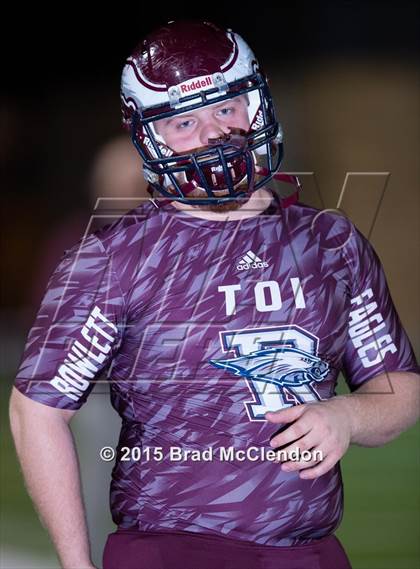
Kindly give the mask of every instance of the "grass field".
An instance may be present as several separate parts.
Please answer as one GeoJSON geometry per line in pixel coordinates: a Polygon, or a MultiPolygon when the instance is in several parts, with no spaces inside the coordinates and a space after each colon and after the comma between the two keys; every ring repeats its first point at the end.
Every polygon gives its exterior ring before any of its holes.
{"type": "MultiPolygon", "coordinates": [[[[420,549],[419,545],[420,527],[420,463],[419,459],[420,441],[420,429],[416,427],[406,432],[397,440],[381,448],[369,449],[352,447],[342,462],[342,467],[345,485],[345,515],[338,533],[351,559],[354,569],[420,569],[420,549]]],[[[41,526],[23,487],[8,428],[7,409],[9,386],[3,381],[1,392],[0,500],[0,544],[22,551],[29,550],[37,554],[52,555],[52,549],[46,533],[41,526]]]]}
{"type": "Polygon", "coordinates": [[[348,552],[355,569],[420,569],[420,470],[419,461],[420,439],[420,428],[416,426],[400,436],[397,440],[383,447],[371,449],[352,447],[342,461],[345,493],[345,513],[338,535],[348,552]]]}

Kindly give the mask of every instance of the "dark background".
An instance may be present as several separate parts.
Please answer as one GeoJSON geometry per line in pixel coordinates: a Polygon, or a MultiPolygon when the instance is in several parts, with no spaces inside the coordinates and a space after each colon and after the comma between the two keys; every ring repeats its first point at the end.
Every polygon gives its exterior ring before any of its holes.
{"type": "MultiPolygon", "coordinates": [[[[418,51],[419,13],[417,1],[403,0],[398,2],[386,0],[343,0],[305,1],[300,0],[293,2],[201,2],[191,6],[177,2],[138,2],[125,5],[114,3],[107,7],[103,5],[90,13],[85,10],[95,5],[87,3],[84,11],[75,9],[73,5],[63,4],[58,14],[51,11],[41,15],[38,8],[27,7],[19,24],[19,40],[14,46],[14,56],[21,60],[25,69],[25,81],[30,78],[39,95],[58,81],[86,81],[88,85],[92,80],[118,78],[122,62],[143,35],[165,22],[176,19],[199,19],[208,20],[225,27],[230,27],[246,38],[261,60],[274,59],[285,64],[292,63],[298,58],[347,54],[352,56],[370,54],[411,57],[418,51]]],[[[15,78],[23,77],[18,72],[15,78]]]]}
{"type": "MultiPolygon", "coordinates": [[[[200,2],[192,7],[173,2],[150,2],[98,4],[86,2],[83,7],[68,3],[52,5],[47,11],[30,5],[17,6],[14,15],[3,19],[4,31],[13,30],[3,52],[2,74],[4,87],[2,93],[0,142],[3,177],[3,189],[8,205],[2,227],[8,246],[5,252],[10,278],[7,282],[4,298],[6,305],[15,307],[25,302],[20,276],[23,269],[30,278],[34,273],[35,254],[25,261],[25,268],[21,267],[17,259],[30,244],[33,251],[45,236],[48,227],[73,210],[90,207],[88,177],[95,151],[107,140],[122,133],[119,111],[119,80],[124,61],[142,36],[160,24],[175,18],[203,18],[233,29],[245,37],[270,76],[288,88],[298,74],[320,65],[333,63],[343,69],[350,65],[369,62],[373,69],[383,63],[404,67],[418,63],[419,48],[418,33],[420,21],[417,1],[332,1],[314,2],[301,0],[296,2],[200,2]],[[15,231],[17,217],[25,229],[24,234],[15,231]]],[[[291,103],[275,91],[274,95],[280,107],[279,117],[283,124],[295,114],[303,114],[297,103],[299,94],[290,93],[291,103]]],[[[299,153],[306,151],[292,139],[297,125],[294,120],[289,129],[289,145],[286,137],[286,167],[293,166],[287,157],[297,156],[293,169],[299,169],[299,153]]],[[[361,86],[356,84],[352,87],[357,93],[361,86]]],[[[311,116],[316,120],[316,109],[311,116]]]]}

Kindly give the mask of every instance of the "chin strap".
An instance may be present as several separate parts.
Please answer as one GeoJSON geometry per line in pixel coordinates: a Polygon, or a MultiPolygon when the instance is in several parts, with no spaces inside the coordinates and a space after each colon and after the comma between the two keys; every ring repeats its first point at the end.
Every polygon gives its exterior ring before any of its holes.
{"type": "MultiPolygon", "coordinates": [[[[286,208],[298,202],[299,198],[299,193],[301,189],[301,185],[297,176],[282,172],[280,172],[273,175],[272,178],[279,181],[293,185],[295,187],[295,191],[290,195],[279,199],[279,201],[282,208],[286,208]]],[[[168,198],[156,200],[153,196],[153,188],[149,185],[146,189],[150,195],[150,200],[156,208],[162,207],[174,200],[168,198]]],[[[181,185],[181,189],[185,196],[186,196],[194,190],[196,186],[193,183],[189,182],[181,185]]],[[[268,171],[264,168],[258,168],[257,174],[268,175],[268,171]]]]}

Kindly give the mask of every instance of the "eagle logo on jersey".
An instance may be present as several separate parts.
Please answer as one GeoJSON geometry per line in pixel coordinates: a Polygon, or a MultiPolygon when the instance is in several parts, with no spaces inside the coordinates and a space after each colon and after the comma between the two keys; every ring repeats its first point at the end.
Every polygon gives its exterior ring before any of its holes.
{"type": "MultiPolygon", "coordinates": [[[[320,382],[330,373],[329,364],[313,354],[300,349],[283,346],[278,348],[261,349],[240,357],[220,360],[208,360],[213,366],[228,370],[246,379],[251,390],[259,401],[265,398],[261,389],[263,385],[266,389],[268,383],[275,386],[277,395],[281,396],[282,406],[287,406],[291,404],[303,403],[313,400],[321,400],[313,386],[314,382],[320,382]]],[[[262,420],[261,411],[256,414],[252,412],[254,404],[246,403],[247,410],[252,420],[262,420]]],[[[265,410],[270,410],[271,404],[265,410]]]]}

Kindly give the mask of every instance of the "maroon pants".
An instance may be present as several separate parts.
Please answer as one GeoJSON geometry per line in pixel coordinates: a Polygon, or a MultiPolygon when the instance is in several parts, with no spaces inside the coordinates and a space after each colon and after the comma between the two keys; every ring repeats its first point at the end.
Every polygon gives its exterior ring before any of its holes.
{"type": "Polygon", "coordinates": [[[168,531],[152,532],[142,532],[130,530],[118,530],[109,535],[105,546],[103,560],[103,569],[351,569],[349,561],[338,539],[333,535],[318,540],[308,545],[288,547],[265,546],[228,538],[187,532],[172,532],[168,531]]]}

